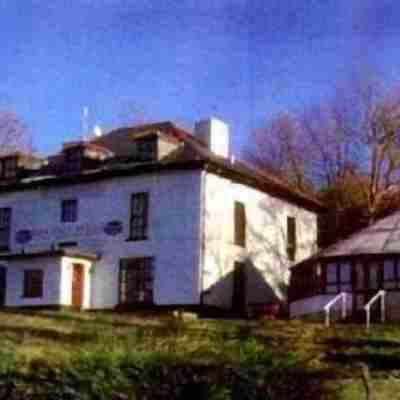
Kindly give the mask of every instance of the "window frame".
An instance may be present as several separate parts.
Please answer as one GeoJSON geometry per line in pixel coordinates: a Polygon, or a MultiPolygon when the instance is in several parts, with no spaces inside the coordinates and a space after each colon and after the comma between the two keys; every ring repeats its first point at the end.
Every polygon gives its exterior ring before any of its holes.
{"type": "Polygon", "coordinates": [[[44,271],[41,269],[24,269],[23,292],[23,298],[43,298],[44,286],[44,271]],[[31,280],[36,278],[37,282],[31,280]],[[39,275],[35,277],[34,275],[39,275]]]}
{"type": "Polygon", "coordinates": [[[2,235],[2,231],[7,232],[7,240],[3,244],[0,240],[0,251],[8,251],[10,247],[11,232],[12,216],[12,208],[10,207],[0,207],[0,239],[1,239],[2,235]],[[4,217],[3,212],[9,213],[8,214],[8,216],[4,217]],[[2,224],[4,223],[4,219],[6,219],[8,223],[6,224],[2,224]]]}
{"type": "Polygon", "coordinates": [[[155,271],[155,258],[152,256],[145,256],[147,257],[127,258],[120,260],[119,277],[119,304],[125,306],[141,304],[140,305],[154,305],[154,293],[155,271]],[[128,288],[128,284],[129,280],[133,281],[135,278],[136,273],[136,279],[140,278],[140,282],[131,282],[135,288],[128,288]],[[137,291],[130,299],[128,290],[137,291]],[[127,280],[126,279],[128,274],[127,270],[134,276],[127,280]],[[146,285],[150,285],[150,287],[146,287],[146,285]],[[147,295],[144,293],[147,291],[147,295]]]}
{"type": "Polygon", "coordinates": [[[395,290],[399,288],[400,286],[399,260],[399,259],[395,257],[387,257],[389,258],[385,258],[382,262],[382,281],[383,289],[386,290],[395,290]],[[392,264],[393,268],[393,277],[389,279],[386,275],[386,264],[385,266],[386,261],[390,261],[394,264],[392,264]]]}
{"type": "Polygon", "coordinates": [[[129,229],[129,234],[128,241],[142,241],[148,239],[149,205],[150,199],[149,192],[138,192],[136,193],[132,193],[130,199],[129,229]],[[140,212],[135,213],[135,201],[143,201],[140,212]]]}
{"type": "Polygon", "coordinates": [[[2,177],[5,179],[13,179],[17,177],[18,167],[18,161],[17,157],[13,156],[11,157],[7,157],[2,160],[2,164],[3,164],[1,169],[2,171],[2,177]]]}
{"type": "Polygon", "coordinates": [[[61,209],[60,222],[63,223],[74,223],[78,221],[78,213],[79,203],[77,198],[68,198],[70,199],[65,199],[61,200],[61,209]],[[73,212],[68,208],[72,206],[73,203],[74,207],[73,212]]]}
{"type": "Polygon", "coordinates": [[[296,217],[292,216],[287,216],[286,223],[286,251],[289,261],[295,261],[296,259],[297,247],[297,226],[296,217]]]}
{"type": "Polygon", "coordinates": [[[245,203],[239,201],[235,201],[234,204],[234,244],[241,247],[246,248],[246,233],[247,225],[246,210],[245,203]]]}
{"type": "Polygon", "coordinates": [[[83,165],[83,160],[84,156],[83,152],[83,148],[79,147],[71,147],[73,148],[68,148],[64,150],[64,172],[67,174],[71,174],[80,173],[82,169],[83,165]]]}
{"type": "Polygon", "coordinates": [[[150,138],[144,138],[136,139],[135,144],[136,142],[136,160],[142,162],[147,162],[156,161],[158,157],[158,137],[152,137],[150,138]]]}
{"type": "Polygon", "coordinates": [[[343,260],[341,261],[334,261],[326,262],[323,267],[324,274],[323,283],[324,281],[323,289],[324,294],[335,294],[339,293],[343,291],[348,292],[353,292],[353,268],[355,268],[353,262],[350,260],[343,260]],[[335,266],[334,277],[335,279],[331,281],[328,280],[328,270],[329,266],[335,266]],[[349,268],[349,273],[347,279],[344,279],[342,269],[346,264],[349,268]],[[337,288],[333,291],[328,290],[328,287],[332,287],[337,288]]]}

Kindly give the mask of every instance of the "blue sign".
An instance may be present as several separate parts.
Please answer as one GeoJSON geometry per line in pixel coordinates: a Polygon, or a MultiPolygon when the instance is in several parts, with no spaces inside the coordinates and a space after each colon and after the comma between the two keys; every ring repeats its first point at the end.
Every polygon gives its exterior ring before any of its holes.
{"type": "Polygon", "coordinates": [[[16,242],[20,244],[24,244],[29,243],[32,239],[32,232],[29,230],[20,230],[16,232],[16,242]]]}
{"type": "Polygon", "coordinates": [[[123,226],[122,222],[114,220],[114,221],[109,222],[105,225],[104,230],[104,231],[107,235],[114,236],[115,236],[119,234],[123,231],[123,226]]]}

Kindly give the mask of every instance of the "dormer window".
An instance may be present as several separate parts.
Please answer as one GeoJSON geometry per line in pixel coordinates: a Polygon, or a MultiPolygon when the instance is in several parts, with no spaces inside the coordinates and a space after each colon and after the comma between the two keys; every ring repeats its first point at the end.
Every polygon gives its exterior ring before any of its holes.
{"type": "Polygon", "coordinates": [[[17,157],[11,157],[3,160],[3,166],[4,178],[9,179],[15,178],[17,175],[17,169],[18,165],[17,161],[17,157]]]}
{"type": "Polygon", "coordinates": [[[65,149],[64,152],[64,169],[66,173],[77,173],[81,171],[82,165],[82,148],[78,147],[72,147],[74,148],[65,149]]]}
{"type": "Polygon", "coordinates": [[[153,161],[157,159],[157,137],[150,137],[152,138],[148,138],[138,139],[136,141],[136,158],[137,160],[142,162],[149,161],[153,161]]]}
{"type": "Polygon", "coordinates": [[[11,156],[0,159],[0,178],[3,179],[13,179],[17,177],[18,164],[18,160],[16,156],[11,156]]]}

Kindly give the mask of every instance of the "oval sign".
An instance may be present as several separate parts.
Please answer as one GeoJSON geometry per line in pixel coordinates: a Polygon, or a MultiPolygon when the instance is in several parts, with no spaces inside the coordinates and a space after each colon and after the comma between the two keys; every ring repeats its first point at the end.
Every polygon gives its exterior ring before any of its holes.
{"type": "Polygon", "coordinates": [[[30,230],[21,230],[16,232],[16,242],[20,244],[25,244],[31,241],[32,239],[32,234],[30,230]]]}
{"type": "Polygon", "coordinates": [[[118,221],[112,221],[108,223],[107,223],[104,228],[104,232],[108,235],[113,236],[115,236],[122,232],[123,228],[123,226],[122,222],[118,221]]]}

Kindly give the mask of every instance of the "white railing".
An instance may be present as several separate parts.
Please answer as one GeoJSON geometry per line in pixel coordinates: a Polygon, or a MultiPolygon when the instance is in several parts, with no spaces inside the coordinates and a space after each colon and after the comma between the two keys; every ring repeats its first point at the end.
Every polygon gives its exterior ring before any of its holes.
{"type": "Polygon", "coordinates": [[[368,331],[370,327],[370,310],[372,305],[379,299],[381,299],[380,307],[381,317],[381,322],[384,323],[385,321],[385,297],[386,293],[385,290],[379,290],[369,301],[364,307],[364,308],[366,312],[366,327],[368,331]]]}
{"type": "Polygon", "coordinates": [[[341,313],[342,319],[345,319],[346,317],[347,294],[344,292],[342,292],[336,296],[324,306],[325,316],[325,326],[328,327],[330,326],[330,313],[331,309],[338,301],[342,300],[341,309],[341,313]]]}

